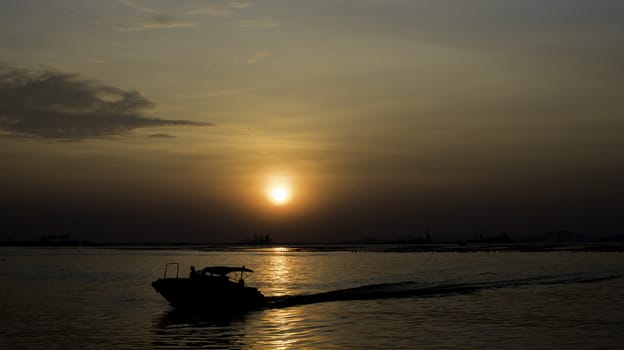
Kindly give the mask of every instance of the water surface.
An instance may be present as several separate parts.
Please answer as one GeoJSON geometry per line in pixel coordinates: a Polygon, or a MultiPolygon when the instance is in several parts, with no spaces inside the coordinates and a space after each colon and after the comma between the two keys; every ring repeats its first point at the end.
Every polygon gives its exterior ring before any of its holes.
{"type": "Polygon", "coordinates": [[[510,252],[486,253],[371,253],[300,251],[273,249],[262,251],[131,250],[117,249],[3,248],[0,252],[1,310],[0,349],[166,349],[189,348],[272,349],[330,348],[459,349],[471,348],[574,349],[614,348],[624,346],[624,280],[618,277],[624,270],[622,253],[576,253],[568,252],[532,253],[510,252]],[[304,302],[224,316],[191,315],[172,308],[150,286],[150,282],[162,276],[164,265],[169,262],[180,262],[182,275],[187,275],[190,266],[243,265],[257,270],[246,283],[259,288],[265,295],[281,300],[289,296],[313,295],[330,291],[347,290],[310,303],[304,302]]]}

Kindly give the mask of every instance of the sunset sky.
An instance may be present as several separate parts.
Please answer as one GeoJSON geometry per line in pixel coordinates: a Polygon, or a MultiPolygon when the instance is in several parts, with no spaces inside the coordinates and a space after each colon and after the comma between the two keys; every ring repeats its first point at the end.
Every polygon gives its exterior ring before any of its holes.
{"type": "Polygon", "coordinates": [[[265,233],[282,242],[335,241],[373,237],[392,239],[431,232],[434,239],[469,239],[478,223],[493,235],[505,231],[514,238],[560,229],[595,235],[621,234],[624,229],[624,2],[617,0],[296,0],[237,1],[59,0],[54,1],[4,0],[0,10],[0,240],[38,239],[42,235],[66,233],[80,239],[103,241],[162,241],[235,242],[265,233]]]}

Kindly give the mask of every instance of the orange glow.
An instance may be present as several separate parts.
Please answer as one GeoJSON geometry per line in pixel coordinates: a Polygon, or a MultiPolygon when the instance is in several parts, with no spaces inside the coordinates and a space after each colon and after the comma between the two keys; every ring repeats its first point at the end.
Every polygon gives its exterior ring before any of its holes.
{"type": "Polygon", "coordinates": [[[271,202],[276,205],[282,205],[286,204],[290,201],[291,197],[291,192],[290,188],[283,186],[276,186],[270,188],[268,192],[268,197],[271,202]]]}
{"type": "Polygon", "coordinates": [[[267,179],[265,186],[265,191],[266,197],[270,203],[276,206],[282,206],[288,204],[292,200],[293,196],[293,190],[291,178],[288,176],[272,176],[267,179]]]}

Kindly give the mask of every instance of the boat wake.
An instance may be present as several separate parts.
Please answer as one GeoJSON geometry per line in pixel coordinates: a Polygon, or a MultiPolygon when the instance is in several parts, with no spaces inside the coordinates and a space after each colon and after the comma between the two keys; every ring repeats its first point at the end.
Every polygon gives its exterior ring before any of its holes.
{"type": "Polygon", "coordinates": [[[314,294],[265,297],[266,307],[271,308],[280,308],[327,302],[382,299],[443,296],[472,293],[487,290],[503,288],[537,285],[555,285],[579,283],[593,283],[620,278],[620,275],[567,275],[563,276],[543,276],[527,278],[479,282],[450,283],[430,284],[426,285],[410,281],[369,285],[314,294]]]}

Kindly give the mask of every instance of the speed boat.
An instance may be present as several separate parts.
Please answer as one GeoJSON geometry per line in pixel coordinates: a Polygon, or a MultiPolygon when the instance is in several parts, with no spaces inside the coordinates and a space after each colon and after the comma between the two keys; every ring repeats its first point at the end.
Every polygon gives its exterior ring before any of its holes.
{"type": "Polygon", "coordinates": [[[179,278],[179,263],[167,263],[163,277],[151,283],[154,289],[159,293],[173,306],[178,308],[223,311],[234,310],[246,310],[261,306],[265,300],[263,295],[257,288],[245,286],[245,279],[254,271],[243,266],[239,267],[217,266],[206,267],[200,270],[196,270],[192,266],[189,278],[179,278]],[[167,271],[170,266],[176,266],[176,277],[167,277],[167,271]]]}

